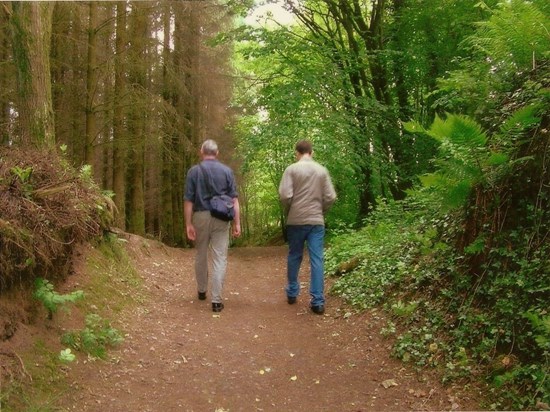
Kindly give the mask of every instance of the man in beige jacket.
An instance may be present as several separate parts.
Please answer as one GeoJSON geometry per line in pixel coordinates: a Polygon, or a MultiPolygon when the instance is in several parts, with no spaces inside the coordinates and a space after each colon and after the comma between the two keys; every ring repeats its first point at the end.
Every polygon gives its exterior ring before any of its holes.
{"type": "Polygon", "coordinates": [[[313,160],[313,153],[311,141],[302,140],[295,145],[297,162],[287,167],[284,173],[279,186],[279,197],[285,211],[287,236],[289,247],[287,262],[287,276],[288,282],[286,288],[287,300],[288,304],[294,304],[300,291],[298,276],[303,257],[304,245],[307,242],[311,272],[310,282],[311,310],[317,314],[323,314],[325,309],[324,288],[324,237],[325,233],[324,216],[336,200],[336,194],[329,174],[326,168],[313,160]]]}

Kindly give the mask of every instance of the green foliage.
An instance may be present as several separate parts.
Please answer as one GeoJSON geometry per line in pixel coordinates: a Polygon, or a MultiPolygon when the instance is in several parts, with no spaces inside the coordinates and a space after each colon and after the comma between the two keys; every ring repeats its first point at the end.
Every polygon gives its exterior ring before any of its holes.
{"type": "Polygon", "coordinates": [[[238,48],[238,66],[247,76],[257,78],[258,82],[239,84],[234,103],[246,110],[234,128],[239,141],[239,152],[242,159],[243,186],[241,190],[247,201],[243,202],[246,236],[260,241],[280,232],[282,213],[279,203],[277,189],[285,167],[295,161],[294,150],[295,143],[301,139],[310,139],[314,143],[314,158],[328,168],[338,193],[338,200],[328,217],[329,228],[334,229],[355,223],[358,215],[358,186],[360,165],[366,163],[353,149],[353,143],[359,132],[350,126],[350,120],[344,111],[335,110],[339,104],[332,93],[340,88],[332,74],[327,72],[326,61],[314,49],[283,30],[248,29],[241,32],[238,48]]]}
{"type": "Polygon", "coordinates": [[[265,82],[247,96],[263,115],[260,124],[248,123],[243,140],[252,153],[260,154],[254,161],[277,163],[280,171],[287,162],[284,152],[266,151],[292,144],[293,139],[306,133],[328,148],[327,165],[336,175],[339,193],[360,193],[366,183],[374,194],[391,198],[384,191],[393,184],[421,182],[404,202],[378,201],[379,207],[356,233],[334,231],[326,257],[326,273],[338,276],[331,291],[359,309],[383,305],[391,317],[382,333],[395,338],[394,355],[418,367],[440,367],[445,381],[484,380],[490,384],[491,409],[534,409],[537,402],[550,403],[547,323],[550,276],[550,204],[548,131],[550,107],[548,66],[550,6],[545,1],[428,1],[419,8],[416,2],[399,2],[387,15],[388,48],[379,51],[389,80],[388,94],[399,100],[399,105],[374,105],[366,87],[364,101],[346,100],[349,76],[363,54],[344,55],[342,68],[335,65],[340,54],[352,53],[341,43],[323,42],[323,28],[328,32],[337,26],[321,2],[311,2],[311,13],[323,17],[317,37],[302,29],[299,41],[285,31],[262,34],[260,46],[252,46],[243,55],[265,82]],[[369,126],[362,129],[351,112],[359,106],[369,112],[369,126]],[[396,111],[401,119],[416,119],[417,123],[408,123],[402,136],[391,118],[396,111]]]}
{"type": "MultiPolygon", "coordinates": [[[[74,330],[61,337],[62,341],[73,342],[75,346],[67,344],[62,350],[58,350],[59,343],[47,345],[39,340],[30,350],[18,353],[26,367],[26,378],[21,381],[17,379],[9,379],[3,382],[0,398],[3,410],[24,411],[38,410],[42,411],[59,410],[59,395],[71,390],[67,372],[67,365],[75,360],[78,355],[77,350],[87,351],[92,356],[107,356],[107,349],[122,342],[121,333],[114,328],[104,319],[114,316],[120,317],[123,310],[127,311],[137,307],[142,300],[144,288],[140,288],[142,280],[138,274],[120,239],[110,233],[86,252],[86,263],[83,274],[85,279],[85,299],[75,302],[81,313],[95,313],[86,317],[86,324],[84,330],[74,330]]],[[[148,246],[144,239],[143,250],[148,246]]],[[[64,322],[64,317],[59,321],[64,322]]]]}
{"type": "Polygon", "coordinates": [[[59,356],[59,360],[65,363],[69,363],[73,362],[76,358],[76,356],[72,353],[71,349],[67,348],[65,349],[60,351],[59,356]]]}
{"type": "Polygon", "coordinates": [[[539,133],[549,106],[544,93],[526,93],[520,96],[531,96],[531,102],[519,108],[490,135],[471,119],[461,116],[448,116],[446,120],[438,119],[427,131],[418,124],[406,126],[413,132],[431,136],[439,142],[440,150],[434,162],[437,170],[423,180],[430,186],[410,192],[407,201],[380,208],[360,231],[333,240],[334,247],[329,250],[327,269],[332,271],[357,256],[361,258],[361,263],[337,280],[333,290],[360,309],[383,303],[392,319],[382,333],[395,337],[393,354],[419,368],[429,366],[441,368],[445,381],[483,379],[491,384],[491,409],[532,409],[538,402],[549,403],[550,382],[548,302],[550,298],[550,217],[549,213],[550,189],[547,184],[548,143],[539,133]],[[514,198],[507,196],[513,190],[514,198]]]}
{"type": "Polygon", "coordinates": [[[475,121],[468,117],[456,115],[448,115],[445,121],[437,116],[431,128],[426,131],[420,124],[412,122],[405,124],[405,128],[412,133],[421,133],[431,137],[440,143],[438,157],[434,160],[438,171],[421,177],[421,181],[424,186],[434,188],[440,196],[442,206],[449,208],[455,208],[464,206],[468,200],[473,188],[477,185],[486,185],[487,169],[505,164],[509,160],[506,154],[493,151],[486,147],[487,137],[485,133],[475,121]]]}
{"type": "Polygon", "coordinates": [[[418,192],[416,205],[411,196],[407,201],[381,208],[364,228],[356,232],[335,238],[327,252],[327,272],[335,273],[340,265],[358,256],[360,261],[353,270],[340,275],[331,290],[359,309],[382,305],[386,308],[391,319],[381,333],[395,338],[393,353],[397,357],[419,368],[428,366],[440,368],[445,381],[486,379],[490,384],[495,409],[532,408],[537,400],[548,402],[549,332],[547,305],[550,280],[550,244],[539,250],[529,250],[530,225],[491,240],[489,258],[479,275],[468,273],[470,259],[489,247],[482,236],[461,254],[449,242],[459,234],[460,215],[445,215],[430,200],[431,193],[418,192]]]}
{"type": "Polygon", "coordinates": [[[408,303],[404,303],[399,299],[397,302],[391,305],[391,310],[394,316],[402,317],[406,317],[406,318],[410,317],[414,313],[418,306],[418,301],[413,301],[408,303]]]}
{"type": "Polygon", "coordinates": [[[91,184],[93,183],[93,170],[91,165],[86,164],[86,165],[81,166],[79,173],[79,178],[84,182],[91,184]]]}
{"type": "Polygon", "coordinates": [[[23,183],[28,183],[32,174],[34,168],[30,167],[22,168],[18,166],[16,166],[11,169],[12,173],[19,178],[19,180],[23,183]]]}
{"type": "Polygon", "coordinates": [[[548,35],[550,29],[549,16],[534,4],[523,0],[514,0],[499,3],[499,7],[493,13],[492,18],[485,22],[479,23],[479,29],[471,40],[475,47],[491,57],[493,61],[492,65],[497,71],[506,72],[519,72],[536,68],[539,62],[550,57],[550,39],[548,35]]]}
{"type": "Polygon", "coordinates": [[[35,281],[35,289],[34,296],[37,300],[41,301],[48,311],[48,317],[50,320],[55,312],[57,312],[59,305],[64,305],[69,302],[73,303],[83,298],[84,296],[84,292],[80,290],[75,291],[68,294],[60,294],[55,291],[53,285],[49,281],[42,278],[37,278],[35,281]]]}
{"type": "MultiPolygon", "coordinates": [[[[545,351],[550,355],[550,314],[545,310],[540,310],[539,313],[532,312],[526,312],[524,315],[531,323],[536,342],[541,349],[545,351]]],[[[547,286],[547,289],[550,289],[550,286],[547,286]]]]}
{"type": "MultiPolygon", "coordinates": [[[[458,67],[462,58],[467,56],[471,51],[460,46],[465,40],[475,32],[475,25],[471,24],[489,17],[489,8],[497,4],[498,0],[489,0],[482,2],[475,0],[424,0],[403,2],[395,9],[395,14],[388,22],[388,45],[385,51],[388,57],[391,74],[399,81],[403,82],[403,87],[407,92],[407,106],[402,108],[405,115],[402,120],[413,118],[426,125],[433,119],[433,111],[438,109],[432,105],[437,96],[437,79],[458,67]],[[482,3],[488,7],[481,7],[482,3]]],[[[446,110],[453,110],[450,106],[446,110]]]]}
{"type": "Polygon", "coordinates": [[[52,352],[51,348],[42,340],[38,339],[27,351],[18,352],[25,366],[25,379],[19,382],[12,377],[4,380],[4,374],[0,394],[0,400],[3,411],[41,411],[45,412],[59,410],[55,405],[59,398],[59,393],[65,393],[70,390],[70,385],[66,380],[67,372],[64,362],[57,353],[52,352]]]}
{"type": "Polygon", "coordinates": [[[21,191],[23,196],[28,199],[32,195],[33,187],[30,181],[32,176],[33,168],[31,167],[22,168],[18,166],[16,166],[10,169],[11,173],[18,179],[21,186],[21,191]]]}
{"type": "Polygon", "coordinates": [[[332,292],[340,295],[353,305],[363,309],[374,306],[387,298],[388,291],[401,277],[406,276],[411,266],[414,266],[419,248],[431,244],[433,233],[422,232],[424,219],[419,212],[423,209],[420,204],[416,204],[408,201],[387,204],[380,202],[377,210],[372,213],[367,222],[367,226],[356,232],[345,235],[339,236],[332,240],[325,257],[325,269],[327,273],[338,274],[342,262],[347,262],[356,256],[360,262],[350,271],[343,274],[334,284],[332,292]],[[404,226],[403,218],[408,224],[404,226]]]}
{"type": "MultiPolygon", "coordinates": [[[[491,12],[490,18],[477,24],[477,31],[464,42],[464,49],[470,53],[460,61],[460,68],[450,72],[449,76],[439,79],[439,88],[435,102],[438,110],[459,112],[473,116],[488,127],[492,127],[491,119],[495,117],[500,118],[497,113],[510,104],[510,99],[513,91],[522,88],[533,74],[539,76],[547,71],[550,48],[549,28],[550,15],[547,1],[534,1],[515,0],[499,3],[494,9],[485,8],[491,12]]],[[[514,93],[513,100],[518,101],[521,97],[514,93]]]]}
{"type": "Polygon", "coordinates": [[[74,349],[84,352],[94,357],[104,359],[106,355],[107,348],[118,345],[123,342],[123,338],[119,331],[111,326],[109,321],[101,318],[98,314],[88,314],[85,322],[86,326],[83,330],[68,332],[62,338],[62,343],[68,345],[74,349]]]}

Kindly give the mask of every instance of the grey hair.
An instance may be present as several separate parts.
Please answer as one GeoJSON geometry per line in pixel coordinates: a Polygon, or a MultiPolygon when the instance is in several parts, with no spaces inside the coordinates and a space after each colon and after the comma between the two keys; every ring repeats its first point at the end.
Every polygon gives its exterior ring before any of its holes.
{"type": "Polygon", "coordinates": [[[213,140],[211,139],[207,139],[209,140],[204,141],[201,147],[201,152],[206,155],[214,155],[214,156],[218,154],[218,147],[217,143],[213,140]]]}

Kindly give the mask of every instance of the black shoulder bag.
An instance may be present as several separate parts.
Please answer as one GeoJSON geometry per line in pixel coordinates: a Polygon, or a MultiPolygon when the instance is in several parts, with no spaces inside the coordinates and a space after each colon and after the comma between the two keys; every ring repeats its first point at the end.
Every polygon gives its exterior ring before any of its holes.
{"type": "Polygon", "coordinates": [[[207,169],[201,164],[199,164],[200,170],[205,178],[208,194],[208,201],[211,215],[216,218],[225,221],[232,221],[235,215],[234,202],[230,196],[223,194],[219,195],[214,193],[211,176],[207,169]]]}

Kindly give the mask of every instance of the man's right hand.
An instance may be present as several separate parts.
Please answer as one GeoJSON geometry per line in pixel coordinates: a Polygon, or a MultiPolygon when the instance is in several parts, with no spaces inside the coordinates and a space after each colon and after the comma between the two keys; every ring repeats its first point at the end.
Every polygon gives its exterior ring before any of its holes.
{"type": "Polygon", "coordinates": [[[232,226],[232,233],[233,237],[240,237],[241,233],[241,230],[240,223],[234,223],[232,226]]]}
{"type": "Polygon", "coordinates": [[[194,241],[196,238],[196,233],[195,229],[193,225],[187,225],[186,228],[186,233],[189,240],[194,241]]]}

